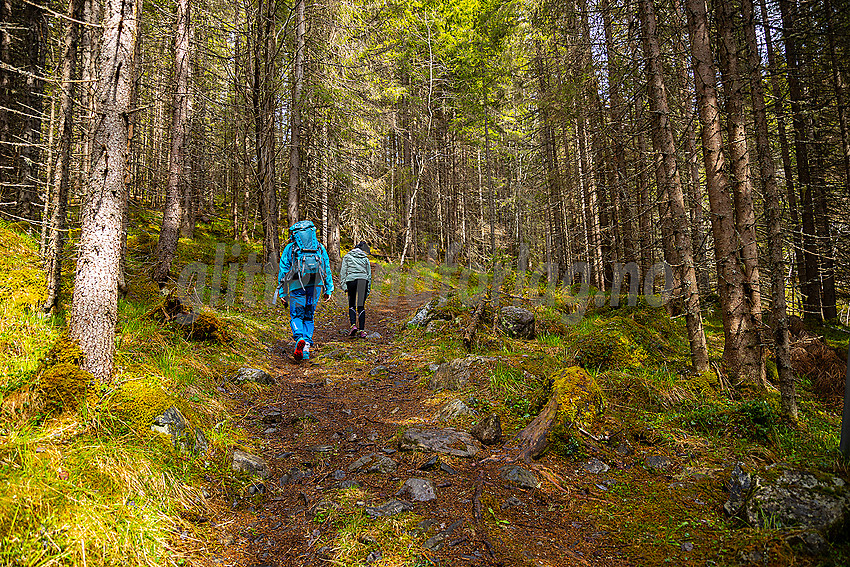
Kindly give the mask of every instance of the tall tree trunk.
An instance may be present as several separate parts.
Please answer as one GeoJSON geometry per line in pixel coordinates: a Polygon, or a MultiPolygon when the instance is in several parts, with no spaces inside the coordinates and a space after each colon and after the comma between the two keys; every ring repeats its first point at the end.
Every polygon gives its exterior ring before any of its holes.
{"type": "Polygon", "coordinates": [[[276,184],[275,155],[275,121],[276,99],[274,90],[275,76],[274,55],[276,51],[276,27],[275,2],[271,0],[260,0],[257,10],[255,31],[252,96],[255,131],[256,164],[259,206],[264,232],[262,260],[264,265],[278,262],[280,253],[278,229],[278,206],[276,184]]]}
{"type": "Polygon", "coordinates": [[[719,58],[726,103],[728,145],[730,160],[730,170],[735,210],[735,226],[740,242],[740,254],[744,276],[744,290],[747,311],[743,323],[740,361],[747,376],[756,377],[759,384],[765,384],[761,330],[761,299],[758,263],[758,248],[756,238],[756,218],[753,202],[746,128],[742,79],[738,63],[738,42],[734,35],[731,2],[716,2],[716,17],[719,39],[719,58]]]}
{"type": "Polygon", "coordinates": [[[305,40],[306,31],[305,14],[305,6],[306,0],[296,0],[296,47],[293,68],[291,120],[290,161],[288,198],[287,207],[289,225],[295,224],[299,219],[299,180],[300,182],[302,122],[301,114],[302,110],[302,97],[304,78],[305,40]]]}
{"type": "Polygon", "coordinates": [[[152,279],[163,285],[168,277],[177,246],[183,213],[183,195],[182,186],[186,184],[185,175],[185,153],[188,123],[190,48],[190,0],[179,0],[177,7],[177,24],[174,43],[176,84],[173,99],[173,111],[171,145],[165,203],[159,239],[155,251],[156,263],[152,272],[152,279]]]}
{"type": "Polygon", "coordinates": [[[772,95],[775,101],[773,109],[776,118],[780,144],[780,148],[789,209],[794,257],[794,265],[801,291],[807,279],[806,268],[796,190],[788,140],[782,90],[779,71],[775,56],[765,0],[760,0],[762,30],[763,30],[770,71],[772,95]]]}
{"type": "MultiPolygon", "coordinates": [[[[652,216],[650,192],[650,185],[644,167],[638,164],[638,214],[640,245],[640,259],[642,272],[646,273],[654,263],[654,246],[652,236],[652,216]]],[[[648,154],[646,138],[641,125],[638,134],[638,146],[639,164],[643,161],[648,154]]]]}
{"type": "Polygon", "coordinates": [[[799,75],[797,43],[797,7],[796,0],[778,0],[782,16],[788,77],[788,88],[791,101],[792,119],[794,130],[794,143],[802,211],[803,246],[806,280],[801,283],[804,317],[808,319],[822,320],[820,292],[820,269],[818,261],[814,207],[814,191],[812,185],[809,158],[809,141],[811,137],[810,121],[806,115],[807,95],[799,75]]]}
{"type": "MultiPolygon", "coordinates": [[[[11,106],[13,74],[7,67],[12,65],[11,56],[11,41],[10,26],[3,24],[0,28],[0,63],[4,64],[0,66],[0,200],[5,201],[10,197],[6,194],[4,184],[10,179],[13,169],[14,155],[13,146],[7,145],[11,140],[11,123],[12,117],[8,110],[11,106]]],[[[12,22],[12,0],[0,0],[0,22],[12,22]]]]}
{"type": "Polygon", "coordinates": [[[850,138],[848,132],[848,115],[847,102],[845,98],[847,87],[839,64],[840,60],[837,54],[834,24],[834,18],[838,15],[831,0],[827,0],[826,5],[827,10],[826,19],[828,28],[827,33],[829,41],[831,76],[835,93],[840,134],[842,147],[842,158],[845,192],[850,196],[850,138]]]}
{"type": "Polygon", "coordinates": [[[774,354],[780,385],[782,414],[790,421],[796,423],[797,413],[795,380],[791,364],[789,322],[786,310],[785,283],[784,241],[782,231],[782,201],[776,178],[772,152],[770,146],[767,117],[761,76],[762,62],[758,47],[754,18],[753,0],[742,0],[742,14],[748,57],[752,103],[755,125],[755,135],[762,191],[764,196],[767,230],[768,261],[770,270],[774,349],[774,354]]]}
{"type": "Polygon", "coordinates": [[[664,82],[660,46],[657,38],[654,0],[640,0],[639,7],[643,30],[643,37],[646,65],[648,98],[653,125],[652,136],[654,149],[660,156],[663,175],[659,180],[665,186],[661,192],[669,199],[665,211],[669,218],[668,224],[672,230],[666,236],[672,243],[667,260],[679,274],[677,280],[681,282],[688,335],[691,348],[691,360],[696,371],[702,373],[709,370],[707,347],[700,312],[700,298],[693,257],[693,252],[687,213],[676,156],[672,127],[669,120],[669,110],[664,82]]]}
{"type": "Polygon", "coordinates": [[[50,218],[46,259],[47,295],[43,308],[44,312],[55,313],[58,308],[60,299],[62,255],[64,248],[67,213],[68,191],[75,93],[76,56],[78,44],[79,26],[76,22],[82,19],[82,0],[69,0],[68,14],[71,19],[64,29],[61,77],[61,88],[58,131],[59,141],[51,186],[52,196],[50,200],[53,204],[50,218]]]}
{"type": "Polygon", "coordinates": [[[39,207],[37,205],[40,181],[41,153],[41,136],[44,93],[44,65],[46,49],[46,32],[47,28],[44,9],[34,4],[27,4],[24,9],[24,37],[22,42],[25,52],[23,64],[25,83],[23,90],[17,97],[17,105],[22,117],[21,142],[18,154],[17,174],[17,215],[28,220],[37,220],[39,207]]]}
{"type": "Polygon", "coordinates": [[[734,208],[728,179],[724,170],[720,112],[716,84],[716,76],[710,44],[705,0],[688,0],[686,5],[700,120],[704,167],[710,207],[724,332],[724,360],[727,372],[735,380],[757,380],[759,376],[747,376],[741,362],[742,329],[748,313],[744,291],[745,278],[740,266],[739,244],[734,223],[734,208]]]}
{"type": "Polygon", "coordinates": [[[69,330],[71,338],[78,342],[85,358],[81,366],[101,382],[109,382],[114,367],[115,329],[117,315],[118,271],[121,240],[121,221],[123,202],[126,197],[125,176],[127,157],[128,129],[126,119],[134,74],[137,25],[135,0],[107,0],[103,29],[103,46],[100,59],[100,78],[98,82],[98,113],[94,135],[92,167],[81,206],[81,232],[69,330]]]}

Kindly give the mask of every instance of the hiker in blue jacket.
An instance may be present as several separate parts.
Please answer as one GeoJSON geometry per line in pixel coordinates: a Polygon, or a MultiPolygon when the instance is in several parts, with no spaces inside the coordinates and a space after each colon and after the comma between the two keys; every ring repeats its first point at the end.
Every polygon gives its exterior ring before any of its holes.
{"type": "Polygon", "coordinates": [[[289,228],[290,241],[281,253],[279,276],[279,292],[281,297],[289,300],[290,322],[293,338],[297,342],[293,354],[295,360],[309,359],[310,348],[313,344],[314,315],[319,295],[323,290],[325,299],[330,299],[334,289],[333,280],[327,250],[317,239],[314,224],[309,221],[302,221],[289,228]]]}
{"type": "Polygon", "coordinates": [[[371,267],[368,255],[370,251],[369,243],[361,242],[343,257],[340,273],[340,285],[346,289],[349,301],[349,318],[351,326],[348,335],[353,337],[365,338],[365,302],[371,289],[371,267]]]}

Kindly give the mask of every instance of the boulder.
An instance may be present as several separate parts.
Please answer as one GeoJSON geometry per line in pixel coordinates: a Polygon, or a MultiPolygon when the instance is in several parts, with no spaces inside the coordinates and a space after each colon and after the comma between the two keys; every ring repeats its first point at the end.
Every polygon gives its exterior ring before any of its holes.
{"type": "Polygon", "coordinates": [[[505,306],[500,309],[499,316],[499,328],[509,336],[524,339],[533,339],[535,336],[535,317],[533,313],[526,309],[514,306],[505,306]]]}
{"type": "Polygon", "coordinates": [[[171,436],[175,449],[182,453],[204,454],[208,448],[208,442],[202,430],[191,425],[177,408],[172,406],[155,418],[150,430],[171,436]]]}
{"type": "Polygon", "coordinates": [[[799,528],[804,530],[813,529],[828,535],[837,535],[844,529],[850,513],[850,494],[843,480],[832,476],[818,477],[808,472],[799,470],[785,470],[777,480],[767,483],[756,477],[752,493],[743,508],[744,518],[752,525],[799,528]]]}
{"type": "Polygon", "coordinates": [[[463,401],[456,399],[446,404],[435,416],[435,421],[439,421],[446,422],[455,420],[462,417],[474,416],[474,411],[469,408],[463,401]]]}
{"type": "Polygon", "coordinates": [[[434,391],[445,390],[457,390],[462,388],[469,382],[471,365],[476,360],[474,356],[462,359],[455,359],[449,362],[441,364],[437,370],[430,378],[428,388],[434,391]]]}
{"type": "Polygon", "coordinates": [[[446,300],[442,298],[435,298],[430,301],[420,308],[408,322],[408,326],[415,327],[426,327],[435,317],[435,310],[446,300]]]}
{"type": "Polygon", "coordinates": [[[470,458],[475,456],[479,451],[475,441],[468,433],[450,428],[425,430],[414,428],[410,428],[404,432],[399,443],[399,449],[405,451],[417,450],[442,453],[460,457],[470,458]]]}
{"type": "Polygon", "coordinates": [[[484,444],[487,445],[495,445],[501,440],[502,432],[499,414],[492,413],[471,428],[470,434],[484,444]]]}
{"type": "Polygon", "coordinates": [[[371,517],[384,517],[396,515],[404,511],[409,511],[414,509],[413,504],[395,499],[392,499],[381,505],[372,507],[369,506],[365,507],[365,513],[371,517]]]}

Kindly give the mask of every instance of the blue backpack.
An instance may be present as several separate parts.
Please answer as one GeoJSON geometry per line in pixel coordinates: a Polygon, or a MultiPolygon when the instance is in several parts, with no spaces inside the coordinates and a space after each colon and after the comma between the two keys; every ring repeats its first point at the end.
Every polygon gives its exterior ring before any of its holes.
{"type": "Polygon", "coordinates": [[[284,277],[281,283],[281,288],[285,285],[288,294],[289,284],[297,279],[304,288],[306,282],[314,282],[324,284],[326,276],[322,259],[321,247],[317,239],[315,225],[310,221],[300,221],[291,226],[289,230],[292,254],[289,272],[284,277]]]}

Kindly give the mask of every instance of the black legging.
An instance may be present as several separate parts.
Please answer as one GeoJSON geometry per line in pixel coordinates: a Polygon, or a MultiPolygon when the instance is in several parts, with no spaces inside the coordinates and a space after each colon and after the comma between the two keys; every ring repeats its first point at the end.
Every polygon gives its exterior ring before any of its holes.
{"type": "Polygon", "coordinates": [[[358,279],[346,282],[346,287],[349,303],[349,317],[351,326],[358,325],[359,330],[364,330],[365,326],[365,302],[368,295],[368,283],[366,279],[358,279]]]}

